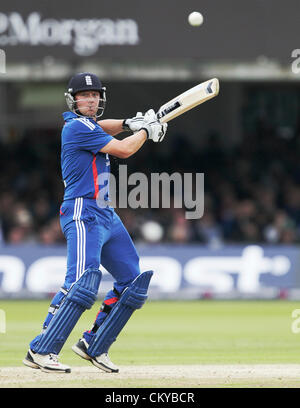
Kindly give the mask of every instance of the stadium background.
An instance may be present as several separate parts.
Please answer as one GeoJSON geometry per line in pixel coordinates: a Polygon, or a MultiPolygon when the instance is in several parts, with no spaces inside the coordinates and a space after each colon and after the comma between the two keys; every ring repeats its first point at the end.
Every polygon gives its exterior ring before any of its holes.
{"type": "Polygon", "coordinates": [[[61,114],[66,108],[63,96],[68,78],[75,72],[89,70],[99,75],[107,89],[108,102],[104,118],[127,117],[151,107],[156,109],[164,102],[192,86],[209,78],[218,77],[220,81],[220,93],[218,97],[170,123],[167,137],[162,145],[148,144],[135,156],[126,161],[112,160],[112,171],[117,171],[119,164],[128,164],[128,172],[204,173],[205,191],[205,210],[202,219],[186,220],[183,209],[118,209],[119,213],[138,247],[144,265],[157,265],[158,275],[151,288],[151,296],[160,298],[237,297],[278,297],[299,298],[300,187],[299,146],[300,117],[299,74],[293,51],[298,48],[297,1],[261,1],[243,2],[232,0],[226,2],[190,1],[173,6],[173,1],[165,0],[158,11],[156,2],[148,4],[137,1],[85,2],[84,10],[79,4],[70,2],[35,2],[25,3],[2,1],[0,12],[0,47],[6,52],[6,72],[0,74],[0,220],[1,224],[0,271],[0,293],[2,298],[47,296],[59,287],[65,268],[65,242],[60,230],[58,213],[63,194],[63,186],[60,174],[60,130],[63,123],[61,114]],[[204,25],[197,28],[187,25],[187,15],[194,10],[200,10],[204,16],[204,25]],[[154,241],[142,227],[148,221],[156,222],[162,229],[162,235],[154,241]],[[248,269],[243,266],[248,259],[252,262],[248,269]]]}

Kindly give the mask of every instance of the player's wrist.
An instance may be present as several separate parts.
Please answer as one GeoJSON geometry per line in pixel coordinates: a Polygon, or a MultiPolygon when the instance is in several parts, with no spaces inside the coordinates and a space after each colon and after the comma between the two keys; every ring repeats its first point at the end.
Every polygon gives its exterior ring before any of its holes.
{"type": "Polygon", "coordinates": [[[127,122],[128,119],[124,119],[122,123],[122,129],[128,131],[130,131],[130,128],[127,122]]]}
{"type": "Polygon", "coordinates": [[[150,135],[149,129],[145,126],[143,126],[140,130],[142,131],[143,129],[146,135],[146,140],[148,140],[150,135]]]}

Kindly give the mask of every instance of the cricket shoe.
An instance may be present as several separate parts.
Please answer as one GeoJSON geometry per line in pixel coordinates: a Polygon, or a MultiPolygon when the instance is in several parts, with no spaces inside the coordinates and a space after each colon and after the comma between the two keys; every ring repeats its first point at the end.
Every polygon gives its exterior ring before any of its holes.
{"type": "Polygon", "coordinates": [[[98,368],[103,370],[104,371],[114,373],[120,372],[117,366],[113,363],[111,361],[109,358],[108,353],[104,353],[99,356],[97,356],[91,359],[91,362],[98,368]]]}
{"type": "Polygon", "coordinates": [[[72,350],[78,355],[83,358],[90,361],[93,358],[87,354],[87,350],[89,345],[85,339],[83,338],[81,338],[77,343],[72,346],[72,350]]]}
{"type": "Polygon", "coordinates": [[[87,352],[88,346],[89,346],[87,342],[84,338],[81,338],[76,344],[72,346],[72,350],[81,357],[92,362],[92,364],[96,366],[98,368],[106,372],[115,373],[119,372],[119,371],[118,367],[114,364],[113,364],[109,358],[107,353],[104,353],[99,356],[95,357],[91,357],[87,352]]]}
{"type": "Polygon", "coordinates": [[[70,367],[66,365],[61,364],[58,360],[58,356],[52,353],[45,355],[34,353],[30,348],[23,362],[26,366],[37,369],[41,369],[41,371],[48,373],[53,373],[51,372],[60,373],[70,373],[71,371],[70,367]]]}

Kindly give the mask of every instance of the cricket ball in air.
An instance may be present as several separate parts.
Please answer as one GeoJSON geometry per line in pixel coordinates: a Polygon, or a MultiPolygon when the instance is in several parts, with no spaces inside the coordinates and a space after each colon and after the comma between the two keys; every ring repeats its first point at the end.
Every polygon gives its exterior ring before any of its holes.
{"type": "Polygon", "coordinates": [[[201,13],[199,12],[193,11],[195,12],[190,13],[188,17],[188,21],[191,26],[200,26],[203,22],[203,17],[201,13]]]}

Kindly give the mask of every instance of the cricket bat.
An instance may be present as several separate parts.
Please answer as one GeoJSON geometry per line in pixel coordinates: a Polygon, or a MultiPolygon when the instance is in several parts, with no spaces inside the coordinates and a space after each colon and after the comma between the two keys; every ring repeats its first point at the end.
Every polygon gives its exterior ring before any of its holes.
{"type": "Polygon", "coordinates": [[[219,82],[217,78],[214,78],[199,84],[189,89],[166,103],[160,107],[156,115],[160,122],[163,123],[168,122],[199,105],[218,95],[219,91],[219,82]]]}

